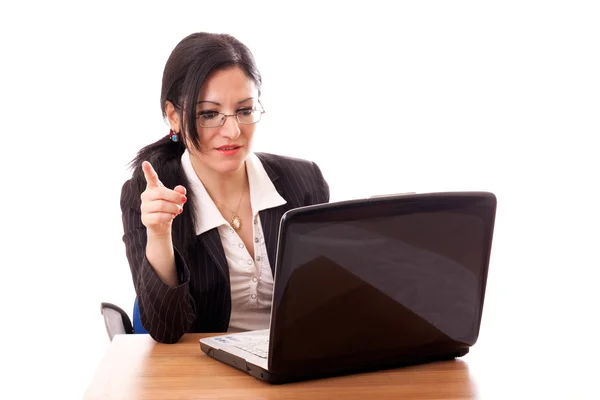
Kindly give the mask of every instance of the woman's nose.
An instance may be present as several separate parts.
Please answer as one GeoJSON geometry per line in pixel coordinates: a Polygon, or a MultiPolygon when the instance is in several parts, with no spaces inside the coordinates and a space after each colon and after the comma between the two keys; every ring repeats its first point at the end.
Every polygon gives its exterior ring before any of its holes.
{"type": "Polygon", "coordinates": [[[227,116],[225,121],[221,128],[221,135],[229,138],[236,139],[241,134],[240,128],[235,116],[227,116]]]}

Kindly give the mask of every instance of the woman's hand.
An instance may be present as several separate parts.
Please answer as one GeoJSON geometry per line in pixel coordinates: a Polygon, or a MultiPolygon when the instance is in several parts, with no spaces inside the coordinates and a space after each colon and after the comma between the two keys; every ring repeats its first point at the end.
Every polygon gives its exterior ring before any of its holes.
{"type": "Polygon", "coordinates": [[[173,219],[183,211],[183,205],[187,200],[185,196],[186,192],[185,187],[178,185],[172,190],[165,187],[159,179],[157,174],[150,163],[144,160],[142,167],[147,184],[145,191],[141,194],[141,218],[142,222],[147,229],[148,236],[160,237],[171,236],[171,228],[173,219]]]}

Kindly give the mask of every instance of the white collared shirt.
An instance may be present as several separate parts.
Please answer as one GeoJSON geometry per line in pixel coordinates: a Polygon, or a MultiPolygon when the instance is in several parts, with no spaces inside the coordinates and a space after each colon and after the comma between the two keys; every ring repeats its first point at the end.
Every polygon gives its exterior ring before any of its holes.
{"type": "Polygon", "coordinates": [[[195,172],[191,163],[189,151],[185,150],[182,156],[182,166],[195,199],[196,235],[200,235],[216,227],[218,228],[229,269],[231,290],[231,312],[229,331],[259,330],[269,328],[273,289],[273,278],[259,215],[259,211],[283,205],[287,202],[278,193],[257,156],[251,152],[245,161],[249,184],[251,208],[253,217],[253,229],[254,260],[250,255],[243,242],[237,233],[223,217],[195,172]]]}

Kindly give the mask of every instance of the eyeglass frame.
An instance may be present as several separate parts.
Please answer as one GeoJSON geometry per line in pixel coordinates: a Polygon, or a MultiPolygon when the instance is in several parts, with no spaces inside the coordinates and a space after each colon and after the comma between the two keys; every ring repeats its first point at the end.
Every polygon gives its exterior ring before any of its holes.
{"type": "MultiPolygon", "coordinates": [[[[250,122],[248,123],[244,122],[240,122],[238,116],[239,111],[234,114],[225,114],[220,112],[216,112],[216,114],[223,116],[220,125],[207,127],[203,126],[198,122],[201,127],[205,129],[216,128],[222,127],[225,123],[228,117],[235,117],[236,122],[240,125],[250,125],[255,124],[261,121],[262,117],[262,115],[266,113],[262,104],[258,101],[262,109],[254,108],[250,108],[254,111],[260,111],[261,119],[255,122],[250,122]]],[[[197,115],[195,120],[199,120],[200,115],[197,115]]]]}

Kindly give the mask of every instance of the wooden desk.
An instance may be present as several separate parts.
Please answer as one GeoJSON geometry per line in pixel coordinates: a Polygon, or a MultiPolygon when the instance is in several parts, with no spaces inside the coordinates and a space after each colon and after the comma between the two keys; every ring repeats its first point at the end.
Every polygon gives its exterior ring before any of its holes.
{"type": "Polygon", "coordinates": [[[235,398],[244,399],[289,399],[302,398],[334,400],[338,398],[351,399],[404,398],[445,399],[473,399],[478,397],[466,362],[461,360],[450,361],[383,371],[279,385],[271,385],[208,357],[201,352],[198,340],[205,335],[199,334],[187,334],[178,344],[170,345],[156,343],[147,335],[116,335],[85,395],[85,399],[215,399],[235,398]]]}

